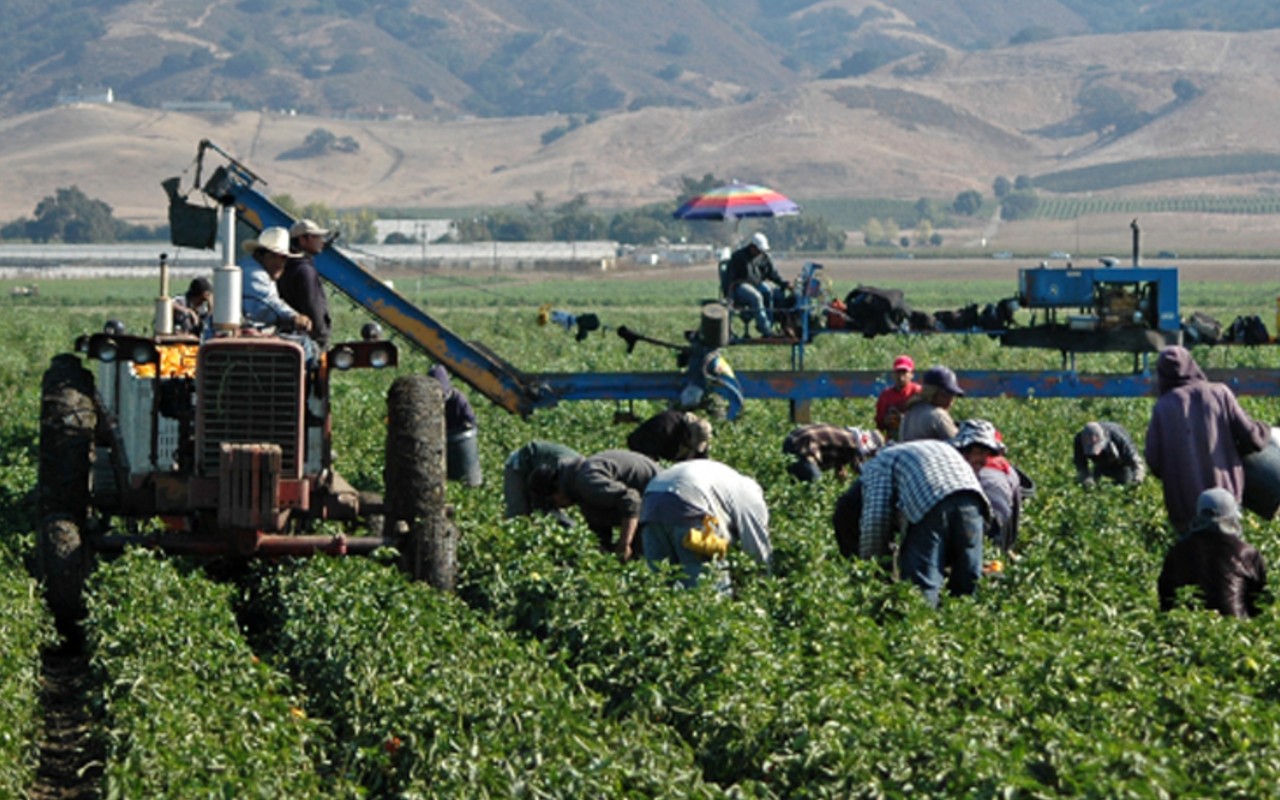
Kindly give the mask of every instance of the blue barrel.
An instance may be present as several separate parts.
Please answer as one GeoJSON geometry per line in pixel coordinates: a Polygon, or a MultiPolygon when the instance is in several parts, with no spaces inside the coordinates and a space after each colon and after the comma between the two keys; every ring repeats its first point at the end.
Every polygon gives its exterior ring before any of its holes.
{"type": "Polygon", "coordinates": [[[478,447],[478,428],[473,427],[447,433],[446,463],[447,479],[462,482],[469,486],[479,486],[483,482],[478,447]]]}
{"type": "Polygon", "coordinates": [[[1266,447],[1243,458],[1245,482],[1242,504],[1244,507],[1268,520],[1273,519],[1280,506],[1280,447],[1273,439],[1266,447]]]}

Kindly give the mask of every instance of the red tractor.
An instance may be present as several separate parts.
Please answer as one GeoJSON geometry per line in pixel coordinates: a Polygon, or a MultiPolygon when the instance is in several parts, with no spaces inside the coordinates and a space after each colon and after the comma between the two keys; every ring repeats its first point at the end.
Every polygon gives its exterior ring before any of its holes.
{"type": "Polygon", "coordinates": [[[404,569],[443,588],[451,588],[456,570],[456,533],[444,510],[444,429],[439,384],[428,376],[399,376],[389,390],[385,497],[356,490],[332,468],[330,379],[348,369],[396,367],[399,353],[373,322],[365,326],[365,340],[334,344],[310,367],[298,342],[284,336],[226,330],[204,340],[186,334],[130,335],[111,322],[102,333],[79,337],[75,354],[56,355],[43,378],[38,489],[40,520],[38,559],[50,605],[61,625],[73,624],[83,613],[82,588],[96,552],[119,550],[128,545],[154,546],[169,552],[236,559],[263,556],[369,553],[383,546],[398,547],[404,569]],[[361,535],[311,533],[315,521],[341,521],[367,528],[361,535]],[[83,361],[97,365],[96,376],[83,361]]]}

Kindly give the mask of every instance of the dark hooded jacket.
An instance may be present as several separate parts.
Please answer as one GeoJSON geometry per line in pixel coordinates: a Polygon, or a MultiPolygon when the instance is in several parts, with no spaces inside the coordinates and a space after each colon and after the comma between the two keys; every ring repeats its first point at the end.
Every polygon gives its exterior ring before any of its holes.
{"type": "Polygon", "coordinates": [[[1205,489],[1219,487],[1230,491],[1238,502],[1242,499],[1244,486],[1243,456],[1261,450],[1269,441],[1270,431],[1266,424],[1252,419],[1242,408],[1228,386],[1208,381],[1185,347],[1171,346],[1162,350],[1157,360],[1158,398],[1147,430],[1144,455],[1151,472],[1162,481],[1165,504],[1174,529],[1185,533],[1194,514],[1197,499],[1205,489]]]}
{"type": "Polygon", "coordinates": [[[781,287],[787,284],[778,272],[769,255],[751,243],[733,252],[726,266],[725,272],[728,285],[726,289],[727,296],[732,297],[733,289],[740,283],[748,283],[758,288],[768,282],[781,287]]]}
{"type": "Polygon", "coordinates": [[[452,386],[451,380],[447,370],[441,364],[434,364],[429,371],[429,375],[437,380],[441,385],[445,408],[445,422],[447,432],[451,433],[477,427],[477,418],[475,412],[466,396],[452,386]]]}
{"type": "Polygon", "coordinates": [[[1091,477],[1096,481],[1104,476],[1121,483],[1138,483],[1145,477],[1145,468],[1141,461],[1141,457],[1127,430],[1119,424],[1108,421],[1100,421],[1099,424],[1108,440],[1103,450],[1095,456],[1086,452],[1085,431],[1078,432],[1073,441],[1073,460],[1079,481],[1091,477]]]}
{"type": "Polygon", "coordinates": [[[1217,526],[1187,534],[1174,545],[1166,556],[1158,581],[1158,591],[1161,610],[1174,608],[1179,588],[1190,586],[1197,587],[1205,608],[1216,611],[1224,616],[1251,617],[1258,613],[1257,600],[1266,583],[1265,563],[1258,551],[1238,536],[1223,531],[1217,526]]]}

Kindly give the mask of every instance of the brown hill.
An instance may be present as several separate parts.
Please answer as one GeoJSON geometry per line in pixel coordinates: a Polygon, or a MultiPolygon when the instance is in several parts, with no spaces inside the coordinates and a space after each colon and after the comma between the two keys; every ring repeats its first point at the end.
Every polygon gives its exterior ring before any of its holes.
{"type": "MultiPolygon", "coordinates": [[[[432,207],[523,204],[540,191],[552,203],[583,193],[595,208],[613,208],[675,199],[681,176],[718,175],[769,184],[799,200],[830,197],[950,197],[971,188],[988,195],[994,176],[1031,175],[1142,159],[1275,151],[1268,134],[1280,125],[1279,31],[1253,33],[1183,32],[1070,38],[982,52],[951,51],[892,66],[860,78],[808,81],[796,87],[758,94],[747,102],[707,109],[643,108],[572,127],[566,117],[550,116],[435,121],[333,119],[269,112],[202,115],[155,111],[122,104],[67,106],[0,120],[0,168],[7,178],[0,219],[29,215],[40,198],[70,184],[112,205],[118,216],[137,221],[159,221],[165,201],[158,182],[189,167],[198,141],[206,137],[244,158],[269,182],[267,191],[340,207],[432,207]],[[1096,130],[1082,123],[1082,95],[1100,86],[1144,116],[1132,131],[1096,130]],[[318,128],[355,140],[359,151],[301,159],[280,159],[318,128]],[[1172,87],[1181,79],[1196,87],[1195,96],[1179,98],[1172,87]]],[[[1277,174],[1263,173],[1126,187],[1123,192],[1209,193],[1272,191],[1277,174]]]]}

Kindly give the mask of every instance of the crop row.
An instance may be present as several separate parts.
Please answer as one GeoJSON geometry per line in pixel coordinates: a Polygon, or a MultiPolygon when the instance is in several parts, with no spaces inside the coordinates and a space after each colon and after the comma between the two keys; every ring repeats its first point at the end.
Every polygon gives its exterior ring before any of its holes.
{"type": "Polygon", "coordinates": [[[85,624],[102,714],[107,750],[105,797],[315,797],[328,796],[312,757],[322,728],[307,717],[300,700],[292,695],[288,679],[259,660],[240,633],[232,602],[235,590],[146,551],[133,551],[116,560],[98,564],[87,595],[89,614],[85,624]]]}
{"type": "Polygon", "coordinates": [[[0,796],[15,797],[22,795],[35,773],[37,750],[35,745],[40,727],[40,689],[41,649],[53,641],[52,626],[37,585],[28,575],[23,566],[8,548],[0,548],[0,607],[5,610],[0,616],[0,684],[4,689],[0,694],[0,796]]]}
{"type": "Polygon", "coordinates": [[[616,720],[606,714],[603,699],[582,686],[536,643],[509,635],[450,596],[438,594],[421,584],[411,585],[392,569],[360,560],[317,560],[300,569],[276,571],[264,577],[258,604],[274,617],[268,636],[281,663],[292,673],[307,696],[310,712],[331,719],[333,734],[326,760],[340,767],[341,774],[380,796],[491,797],[532,797],[705,796],[713,792],[702,783],[688,749],[666,729],[634,717],[616,720]]]}
{"type": "Polygon", "coordinates": [[[1037,206],[1035,216],[1044,219],[1073,219],[1094,214],[1179,212],[1184,213],[1223,214],[1272,214],[1280,212],[1280,196],[1193,196],[1138,198],[1115,197],[1061,198],[1043,197],[1037,206]]]}
{"type": "Polygon", "coordinates": [[[1041,189],[1057,192],[1077,192],[1096,191],[1152,182],[1201,177],[1264,173],[1274,171],[1280,163],[1280,157],[1273,153],[1254,152],[1186,157],[1150,157],[1064,170],[1035,176],[1035,185],[1041,189]]]}

